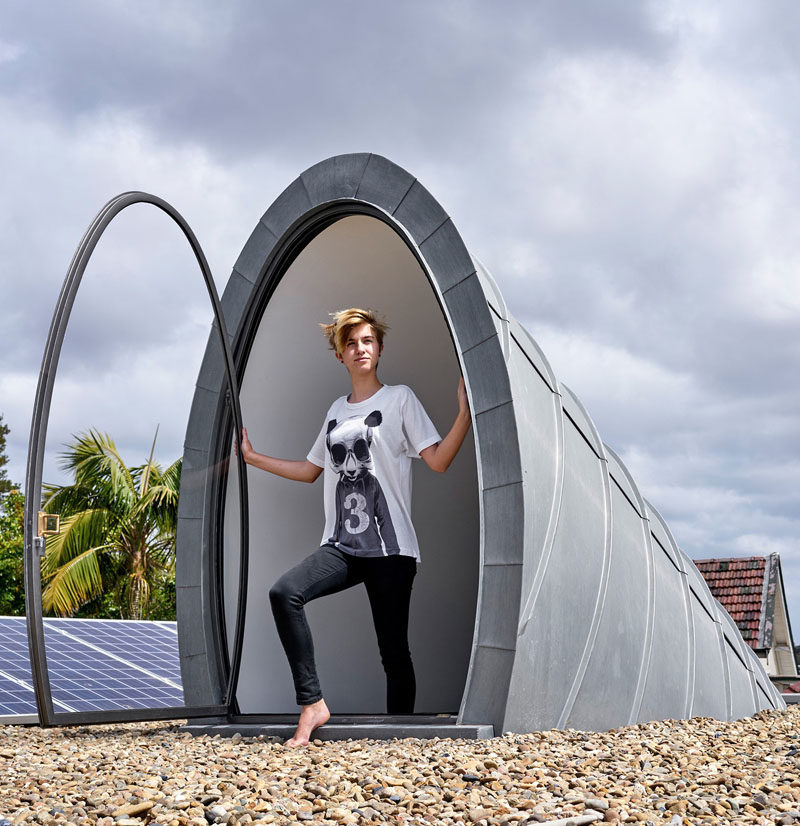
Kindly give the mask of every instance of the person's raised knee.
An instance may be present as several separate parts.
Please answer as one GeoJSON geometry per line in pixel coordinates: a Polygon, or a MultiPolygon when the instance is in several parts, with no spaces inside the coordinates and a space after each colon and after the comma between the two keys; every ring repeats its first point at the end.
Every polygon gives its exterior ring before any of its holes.
{"type": "Polygon", "coordinates": [[[275,582],[269,590],[269,597],[271,605],[275,608],[287,607],[293,605],[302,604],[303,601],[300,594],[291,585],[282,578],[275,582]]]}

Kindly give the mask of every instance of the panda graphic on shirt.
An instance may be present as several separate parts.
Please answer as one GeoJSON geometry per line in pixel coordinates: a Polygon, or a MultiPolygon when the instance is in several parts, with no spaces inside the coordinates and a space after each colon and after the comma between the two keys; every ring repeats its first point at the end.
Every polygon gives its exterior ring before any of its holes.
{"type": "Polygon", "coordinates": [[[327,424],[326,444],[332,467],[338,475],[335,493],[335,519],[333,533],[327,542],[355,554],[374,552],[374,548],[383,548],[387,555],[399,554],[399,547],[387,502],[379,481],[374,474],[371,450],[373,431],[382,423],[382,414],[378,409],[365,416],[353,416],[342,420],[332,419],[327,424]]]}

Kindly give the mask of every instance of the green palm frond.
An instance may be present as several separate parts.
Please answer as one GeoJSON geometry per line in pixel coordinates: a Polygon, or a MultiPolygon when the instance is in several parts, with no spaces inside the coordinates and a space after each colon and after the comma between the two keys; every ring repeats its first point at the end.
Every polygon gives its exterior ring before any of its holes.
{"type": "Polygon", "coordinates": [[[152,485],[142,498],[136,503],[131,512],[131,519],[145,520],[161,531],[175,531],[177,520],[178,494],[162,485],[152,485]]]}
{"type": "Polygon", "coordinates": [[[176,494],[179,493],[180,488],[182,465],[182,458],[179,458],[170,465],[162,472],[160,473],[159,482],[163,485],[174,491],[176,494]]]}
{"type": "Polygon", "coordinates": [[[61,467],[66,471],[71,471],[74,475],[76,485],[107,489],[115,500],[131,500],[135,498],[135,484],[130,471],[122,459],[112,438],[93,429],[86,433],[75,435],[75,440],[61,456],[61,467]]]}
{"type": "Polygon", "coordinates": [[[58,569],[80,555],[88,548],[108,547],[110,537],[108,512],[104,510],[85,510],[63,519],[59,534],[48,538],[41,567],[43,578],[48,579],[54,576],[58,569]]]}
{"type": "Polygon", "coordinates": [[[42,508],[47,511],[56,512],[65,517],[96,506],[98,498],[96,491],[89,487],[77,485],[60,486],[44,484],[43,489],[43,497],[42,508]]]}
{"type": "Polygon", "coordinates": [[[174,569],[178,498],[182,461],[177,460],[164,470],[154,461],[155,438],[147,463],[132,468],[125,465],[111,437],[93,429],[76,436],[62,456],[62,467],[74,474],[74,484],[64,486],[46,485],[44,501],[49,511],[62,515],[62,533],[48,540],[42,571],[46,582],[47,608],[58,613],[72,613],[83,604],[106,591],[117,592],[124,600],[122,611],[132,618],[145,616],[153,585],[174,569]]]}
{"type": "Polygon", "coordinates": [[[149,545],[148,558],[149,566],[158,571],[163,571],[169,568],[174,568],[175,560],[175,550],[174,537],[167,537],[153,542],[149,545]]]}
{"type": "Polygon", "coordinates": [[[139,488],[139,496],[141,497],[146,494],[149,486],[151,474],[154,468],[154,464],[153,460],[158,432],[159,427],[157,425],[148,461],[144,467],[139,488]]]}
{"type": "Polygon", "coordinates": [[[103,589],[98,557],[103,548],[99,547],[92,547],[60,566],[48,582],[42,594],[42,605],[45,612],[52,612],[59,616],[70,616],[89,600],[102,593],[103,589]]]}

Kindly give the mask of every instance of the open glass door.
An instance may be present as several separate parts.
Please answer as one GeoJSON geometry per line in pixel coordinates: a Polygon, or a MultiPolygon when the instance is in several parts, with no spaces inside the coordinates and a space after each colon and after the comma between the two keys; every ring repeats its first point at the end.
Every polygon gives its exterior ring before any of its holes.
{"type": "MultiPolygon", "coordinates": [[[[229,338],[216,288],[205,256],[187,222],[170,204],[155,196],[140,192],[127,192],[112,199],[100,211],[85,234],[71,262],[52,319],[37,387],[29,442],[24,525],[26,620],[32,686],[35,693],[39,724],[46,726],[202,717],[226,717],[235,710],[236,682],[238,678],[237,656],[230,657],[222,649],[218,666],[222,678],[217,696],[207,703],[186,705],[175,664],[137,650],[137,639],[145,630],[133,623],[126,625],[124,634],[115,633],[100,619],[88,627],[86,621],[50,620],[45,624],[42,605],[41,560],[46,548],[47,536],[57,531],[55,515],[41,514],[43,461],[53,389],[62,347],[73,306],[85,269],[104,231],[121,211],[134,204],[152,204],[175,221],[188,241],[202,273],[214,315],[216,333],[224,360],[226,399],[239,441],[241,430],[238,383],[233,364],[229,338]],[[97,670],[98,698],[103,687],[118,695],[118,708],[100,708],[98,702],[69,702],[63,689],[74,677],[68,665],[48,670],[47,646],[59,653],[61,663],[73,651],[90,652],[97,670]],[[109,686],[117,678],[118,687],[109,686]],[[132,695],[126,703],[125,691],[132,695]]],[[[240,510],[240,568],[243,582],[247,577],[248,517],[247,480],[243,460],[236,459],[240,510]]],[[[151,651],[175,646],[175,632],[170,624],[156,624],[147,629],[151,651]]],[[[243,632],[238,618],[244,617],[246,593],[240,588],[232,639],[240,640],[243,632]]]]}

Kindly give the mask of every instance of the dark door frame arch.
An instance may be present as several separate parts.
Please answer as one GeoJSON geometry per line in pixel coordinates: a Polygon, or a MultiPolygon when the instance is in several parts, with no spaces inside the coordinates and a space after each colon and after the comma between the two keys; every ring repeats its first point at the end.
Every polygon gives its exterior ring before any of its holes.
{"type": "MultiPolygon", "coordinates": [[[[182,707],[147,709],[119,709],[101,712],[55,712],[47,667],[41,596],[40,560],[45,548],[44,537],[38,536],[37,514],[41,499],[43,462],[51,400],[62,346],[72,310],[85,270],[102,235],[117,215],[133,204],[151,204],[169,216],[187,239],[200,269],[212,306],[223,358],[224,379],[228,389],[227,399],[234,421],[241,422],[238,387],[222,308],[207,260],[194,233],[180,213],[169,203],[155,195],[134,191],[120,194],[107,202],[91,223],[78,246],[67,272],[53,315],[42,361],[34,404],[29,442],[25,495],[24,534],[24,566],[27,634],[33,683],[40,725],[45,726],[76,723],[157,719],[227,713],[231,710],[226,702],[196,708],[182,707]]],[[[242,570],[246,578],[248,535],[248,504],[245,466],[241,458],[237,463],[241,507],[240,518],[242,570]]],[[[235,685],[236,673],[231,670],[228,682],[235,685]]],[[[243,601],[247,591],[240,589],[243,601]]],[[[244,606],[240,606],[238,614],[243,614],[244,606]]]]}

